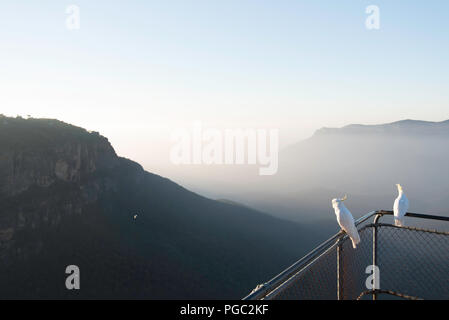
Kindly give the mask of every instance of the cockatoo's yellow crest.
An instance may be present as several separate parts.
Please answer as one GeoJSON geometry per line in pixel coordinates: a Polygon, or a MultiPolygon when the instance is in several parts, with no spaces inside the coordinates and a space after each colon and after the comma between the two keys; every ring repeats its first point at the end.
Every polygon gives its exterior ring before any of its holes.
{"type": "Polygon", "coordinates": [[[348,196],[347,198],[347,195],[346,195],[340,200],[343,201],[347,200],[348,196]]]}

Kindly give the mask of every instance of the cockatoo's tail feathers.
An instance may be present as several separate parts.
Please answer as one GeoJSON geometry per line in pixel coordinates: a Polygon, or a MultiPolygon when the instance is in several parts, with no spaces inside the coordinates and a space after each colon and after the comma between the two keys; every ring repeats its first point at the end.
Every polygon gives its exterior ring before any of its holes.
{"type": "Polygon", "coordinates": [[[402,220],[396,219],[395,220],[395,226],[399,226],[400,227],[404,226],[404,222],[402,220]]]}
{"type": "Polygon", "coordinates": [[[356,236],[351,238],[353,248],[355,249],[360,242],[360,238],[358,234],[356,234],[356,236]]]}

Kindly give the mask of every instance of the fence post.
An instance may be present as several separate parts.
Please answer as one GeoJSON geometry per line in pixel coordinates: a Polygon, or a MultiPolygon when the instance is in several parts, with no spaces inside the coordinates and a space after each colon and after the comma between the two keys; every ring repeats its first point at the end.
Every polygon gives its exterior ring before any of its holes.
{"type": "MultiPolygon", "coordinates": [[[[379,220],[382,216],[382,214],[377,214],[375,217],[374,221],[373,232],[372,250],[373,256],[372,255],[373,271],[373,280],[374,286],[377,282],[376,276],[377,277],[378,276],[375,268],[377,265],[377,249],[378,249],[377,245],[378,233],[378,229],[377,225],[379,220]]],[[[372,298],[373,300],[377,300],[377,288],[374,288],[372,298]]]]}
{"type": "Polygon", "coordinates": [[[337,299],[342,301],[343,297],[343,275],[342,270],[343,272],[342,258],[343,244],[342,239],[344,236],[343,234],[337,241],[337,299]]]}

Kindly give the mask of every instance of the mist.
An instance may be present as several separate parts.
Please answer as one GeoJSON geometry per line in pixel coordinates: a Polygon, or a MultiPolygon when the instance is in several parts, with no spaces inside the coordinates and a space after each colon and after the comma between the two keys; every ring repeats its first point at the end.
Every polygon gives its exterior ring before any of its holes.
{"type": "Polygon", "coordinates": [[[279,155],[279,170],[274,176],[258,176],[257,166],[246,165],[222,166],[167,166],[162,173],[194,191],[215,199],[226,199],[240,203],[285,219],[301,223],[315,229],[325,230],[331,232],[338,230],[331,204],[331,199],[348,195],[347,204],[355,218],[374,210],[391,210],[397,194],[396,183],[401,184],[410,200],[410,211],[431,214],[449,215],[449,173],[447,169],[449,158],[449,122],[439,122],[402,121],[396,123],[373,126],[349,126],[339,129],[320,129],[310,138],[281,149],[279,155]]]}

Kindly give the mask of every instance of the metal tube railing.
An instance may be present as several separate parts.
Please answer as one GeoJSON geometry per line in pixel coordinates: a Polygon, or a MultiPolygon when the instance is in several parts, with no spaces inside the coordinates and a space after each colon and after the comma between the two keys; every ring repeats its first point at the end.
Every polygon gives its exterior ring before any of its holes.
{"type": "MultiPolygon", "coordinates": [[[[373,233],[372,249],[373,255],[372,260],[373,258],[373,268],[378,265],[377,264],[377,242],[378,236],[377,238],[378,232],[378,222],[382,215],[382,214],[377,213],[374,220],[373,233]]],[[[380,288],[374,288],[374,290],[372,296],[372,300],[377,300],[377,292],[376,290],[380,288]]],[[[374,284],[378,283],[375,281],[377,281],[376,277],[377,275],[374,268],[373,278],[374,277],[373,282],[374,284]]]]}
{"type": "Polygon", "coordinates": [[[343,281],[343,276],[342,272],[343,268],[342,263],[342,256],[343,244],[340,237],[338,241],[337,248],[337,300],[342,300],[343,298],[343,288],[344,290],[343,281]]]}
{"type": "MultiPolygon", "coordinates": [[[[449,223],[449,217],[434,215],[423,214],[417,213],[413,213],[409,212],[405,214],[405,216],[410,217],[425,219],[435,220],[444,221],[448,221],[449,223]]],[[[380,211],[376,211],[376,213],[382,216],[383,215],[392,215],[394,214],[393,211],[379,210],[380,211]]]]}
{"type": "MultiPolygon", "coordinates": [[[[343,298],[343,291],[342,278],[341,255],[342,251],[341,242],[348,236],[343,232],[341,231],[322,243],[302,258],[267,282],[259,286],[243,299],[248,300],[262,299],[281,286],[294,276],[299,273],[310,265],[324,253],[334,246],[337,245],[337,297],[339,300],[343,298]]],[[[383,215],[393,215],[393,211],[379,210],[370,212],[355,221],[355,225],[358,226],[371,218],[375,216],[374,222],[372,225],[373,229],[373,252],[372,261],[373,265],[377,265],[377,229],[380,224],[378,222],[383,215]]],[[[428,215],[416,213],[406,213],[406,216],[410,217],[444,221],[449,221],[449,217],[438,216],[434,215],[428,215]]],[[[373,292],[373,300],[376,300],[377,296],[376,289],[373,292]]],[[[374,277],[374,283],[376,283],[376,279],[374,277]]]]}

